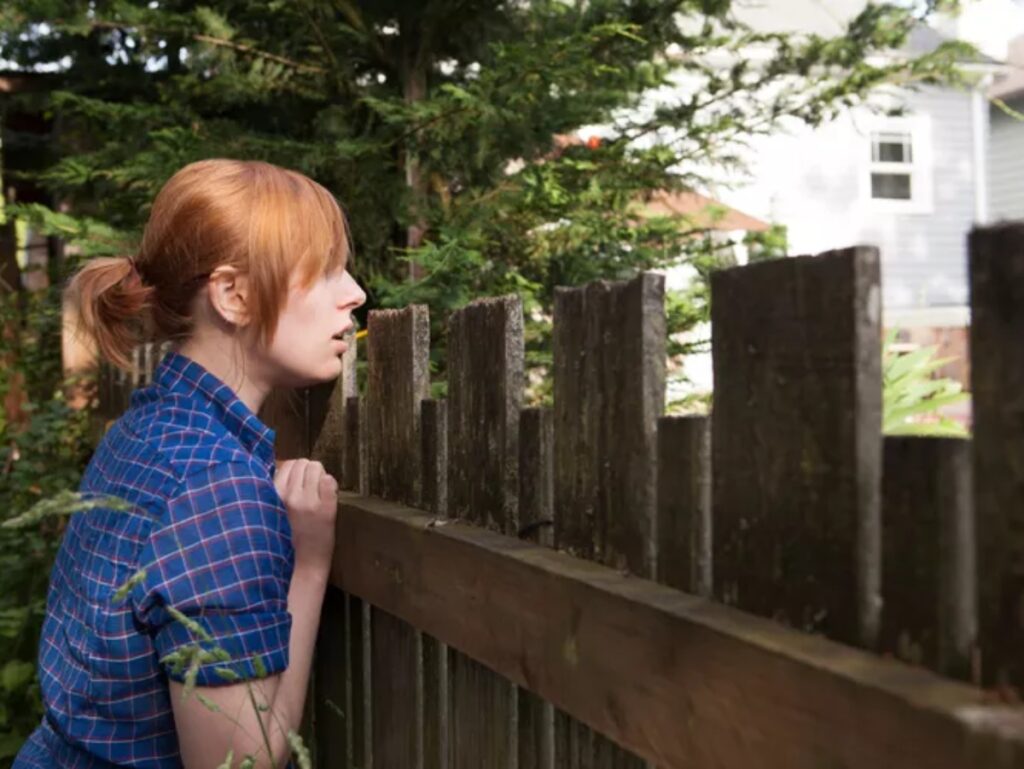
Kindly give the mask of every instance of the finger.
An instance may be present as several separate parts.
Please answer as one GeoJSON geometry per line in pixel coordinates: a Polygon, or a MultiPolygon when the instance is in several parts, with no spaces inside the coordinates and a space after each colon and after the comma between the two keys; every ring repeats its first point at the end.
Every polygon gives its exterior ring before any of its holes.
{"type": "Polygon", "coordinates": [[[336,497],[338,488],[338,484],[335,478],[326,471],[320,479],[318,491],[320,500],[336,497]]]}
{"type": "Polygon", "coordinates": [[[291,474],[295,464],[294,460],[287,460],[277,465],[275,471],[273,480],[278,489],[279,493],[287,488],[288,480],[291,474]]]}
{"type": "Polygon", "coordinates": [[[318,490],[320,479],[324,472],[323,466],[320,462],[314,461],[309,461],[304,469],[303,484],[303,488],[315,495],[318,494],[318,490]]]}
{"type": "Polygon", "coordinates": [[[302,492],[304,484],[304,477],[309,461],[303,458],[294,460],[294,468],[289,478],[289,490],[294,494],[302,492]]]}

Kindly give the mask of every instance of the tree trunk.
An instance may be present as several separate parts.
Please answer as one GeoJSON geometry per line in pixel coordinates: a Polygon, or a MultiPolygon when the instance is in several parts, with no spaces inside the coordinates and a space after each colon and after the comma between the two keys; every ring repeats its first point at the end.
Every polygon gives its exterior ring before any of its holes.
{"type": "MultiPolygon", "coordinates": [[[[417,248],[422,242],[427,229],[426,210],[428,199],[429,181],[423,171],[420,161],[409,148],[413,141],[411,137],[404,151],[404,166],[407,186],[410,192],[413,221],[407,228],[406,247],[410,249],[417,248]]],[[[402,63],[402,84],[404,101],[409,105],[427,98],[427,69],[422,56],[416,51],[406,48],[402,63]]],[[[414,281],[423,277],[422,267],[410,262],[409,279],[414,281]]]]}

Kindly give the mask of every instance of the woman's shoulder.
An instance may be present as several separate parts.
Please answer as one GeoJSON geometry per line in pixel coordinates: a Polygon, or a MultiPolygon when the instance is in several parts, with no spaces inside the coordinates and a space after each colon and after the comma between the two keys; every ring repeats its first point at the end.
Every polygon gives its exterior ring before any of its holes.
{"type": "Polygon", "coordinates": [[[179,486],[186,483],[189,478],[207,472],[220,465],[242,465],[254,474],[268,476],[268,471],[241,445],[236,436],[225,430],[212,415],[190,403],[188,398],[172,394],[156,399],[138,399],[111,427],[104,439],[105,446],[100,447],[108,452],[131,457],[137,462],[152,466],[174,478],[179,486]]]}

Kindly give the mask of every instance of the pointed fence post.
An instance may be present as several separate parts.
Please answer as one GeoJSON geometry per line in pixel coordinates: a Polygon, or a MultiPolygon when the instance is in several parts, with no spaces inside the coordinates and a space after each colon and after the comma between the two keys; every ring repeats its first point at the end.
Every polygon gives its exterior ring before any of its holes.
{"type": "Polygon", "coordinates": [[[787,258],[719,271],[712,275],[712,337],[715,390],[712,417],[714,548],[715,593],[729,604],[852,644],[874,648],[879,625],[881,560],[880,537],[881,423],[882,398],[879,255],[875,248],[859,247],[812,256],[787,258]]]}

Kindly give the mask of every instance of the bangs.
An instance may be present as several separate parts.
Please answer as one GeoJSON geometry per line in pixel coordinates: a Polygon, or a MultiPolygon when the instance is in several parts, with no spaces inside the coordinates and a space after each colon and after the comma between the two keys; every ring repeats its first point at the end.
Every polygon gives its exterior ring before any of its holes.
{"type": "Polygon", "coordinates": [[[263,163],[251,163],[259,171],[250,178],[248,222],[248,270],[252,276],[256,308],[264,339],[269,342],[294,275],[300,288],[308,288],[325,274],[346,269],[350,254],[349,231],[340,207],[331,193],[319,184],[299,173],[274,167],[268,174],[263,163]]]}
{"type": "Polygon", "coordinates": [[[303,176],[302,181],[307,191],[293,200],[294,209],[290,217],[299,224],[295,235],[296,265],[302,286],[309,286],[324,274],[346,269],[350,253],[349,237],[343,214],[336,200],[326,189],[303,176]]]}

